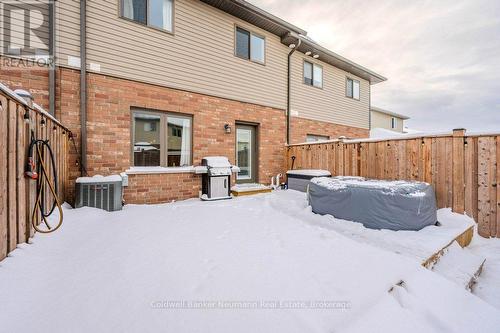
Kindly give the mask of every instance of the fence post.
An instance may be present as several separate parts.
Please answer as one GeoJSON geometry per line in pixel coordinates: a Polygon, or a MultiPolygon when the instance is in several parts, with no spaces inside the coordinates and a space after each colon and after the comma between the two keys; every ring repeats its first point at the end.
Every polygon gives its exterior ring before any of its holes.
{"type": "Polygon", "coordinates": [[[465,210],[465,159],[464,148],[465,138],[466,129],[453,129],[453,147],[452,151],[453,167],[453,178],[452,195],[453,201],[452,208],[454,212],[458,213],[463,214],[465,210]]]}
{"type": "Polygon", "coordinates": [[[340,150],[339,157],[341,158],[339,162],[339,170],[341,170],[340,175],[345,176],[350,174],[346,173],[346,162],[345,164],[346,159],[345,152],[345,148],[344,141],[346,138],[345,136],[341,136],[337,139],[339,139],[339,146],[340,150]]]}

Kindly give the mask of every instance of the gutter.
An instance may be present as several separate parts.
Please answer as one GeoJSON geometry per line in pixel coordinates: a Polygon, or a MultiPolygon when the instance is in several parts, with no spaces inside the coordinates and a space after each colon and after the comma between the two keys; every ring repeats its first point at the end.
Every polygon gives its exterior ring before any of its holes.
{"type": "Polygon", "coordinates": [[[87,129],[86,125],[87,121],[87,95],[86,72],[86,0],[80,0],[80,110],[81,132],[81,138],[80,142],[81,146],[80,171],[82,176],[84,176],[84,170],[86,170],[87,160],[87,129]]]}
{"type": "Polygon", "coordinates": [[[286,121],[287,133],[286,131],[287,137],[286,141],[287,145],[291,143],[291,57],[296,50],[300,47],[301,43],[302,42],[300,38],[297,38],[297,43],[289,53],[288,55],[287,76],[287,106],[286,110],[287,114],[286,121]]]}

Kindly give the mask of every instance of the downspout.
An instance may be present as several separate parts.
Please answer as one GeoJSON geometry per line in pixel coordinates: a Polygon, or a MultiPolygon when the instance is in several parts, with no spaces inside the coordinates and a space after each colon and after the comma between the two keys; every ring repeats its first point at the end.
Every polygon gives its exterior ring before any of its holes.
{"type": "Polygon", "coordinates": [[[288,55],[287,78],[287,110],[286,108],[287,114],[286,122],[287,130],[287,141],[286,139],[287,144],[291,144],[291,57],[296,50],[300,47],[301,43],[302,42],[300,38],[297,38],[297,45],[295,45],[289,53],[288,55]]]}
{"type": "Polygon", "coordinates": [[[371,105],[371,82],[369,82],[369,131],[371,131],[372,127],[372,122],[371,105]]]}
{"type": "Polygon", "coordinates": [[[86,125],[87,121],[87,95],[86,72],[86,0],[80,0],[80,109],[81,131],[81,147],[80,170],[82,176],[84,176],[84,170],[86,170],[87,160],[87,129],[86,125]]]}
{"type": "Polygon", "coordinates": [[[55,98],[56,84],[55,86],[56,78],[56,66],[55,43],[56,34],[55,29],[55,25],[56,5],[53,1],[50,6],[49,15],[49,27],[50,31],[49,42],[49,55],[52,56],[52,64],[50,64],[49,69],[49,113],[53,116],[55,116],[55,98]]]}

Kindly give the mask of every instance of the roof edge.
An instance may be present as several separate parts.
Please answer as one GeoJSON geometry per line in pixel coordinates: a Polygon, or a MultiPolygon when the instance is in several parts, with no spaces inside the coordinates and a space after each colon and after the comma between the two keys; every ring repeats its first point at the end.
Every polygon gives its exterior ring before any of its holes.
{"type": "Polygon", "coordinates": [[[374,111],[385,114],[393,116],[401,119],[406,120],[410,119],[410,117],[394,112],[380,108],[375,106],[371,106],[370,109],[370,111],[374,111]]]}
{"type": "Polygon", "coordinates": [[[307,31],[304,30],[278,17],[252,4],[244,0],[232,0],[235,4],[248,10],[254,13],[283,27],[293,32],[300,34],[307,35],[307,31]]]}
{"type": "Polygon", "coordinates": [[[307,51],[313,51],[320,55],[319,60],[328,63],[345,71],[367,80],[372,84],[376,84],[382,82],[387,81],[387,78],[334,52],[320,45],[308,37],[291,32],[282,39],[282,43],[286,44],[290,38],[301,40],[301,46],[299,50],[302,49],[303,53],[307,51]]]}

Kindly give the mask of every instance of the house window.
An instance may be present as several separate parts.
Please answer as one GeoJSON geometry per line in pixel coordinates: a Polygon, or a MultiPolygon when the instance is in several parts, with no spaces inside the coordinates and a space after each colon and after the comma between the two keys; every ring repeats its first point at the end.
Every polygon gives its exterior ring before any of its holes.
{"type": "Polygon", "coordinates": [[[320,65],[311,63],[307,61],[304,61],[304,70],[303,68],[304,76],[304,83],[315,87],[322,88],[323,82],[323,69],[320,65]]]}
{"type": "Polygon", "coordinates": [[[122,0],[122,16],[139,23],[164,30],[171,32],[173,31],[173,0],[122,0]]]}
{"type": "Polygon", "coordinates": [[[307,133],[306,142],[316,142],[325,141],[329,140],[329,136],[319,135],[308,134],[307,133]]]}
{"type": "Polygon", "coordinates": [[[263,63],[265,62],[265,38],[244,29],[237,27],[236,30],[236,34],[235,53],[238,57],[256,62],[263,63]]]}
{"type": "Polygon", "coordinates": [[[133,166],[162,166],[171,167],[188,166],[192,164],[192,145],[191,141],[192,125],[192,118],[187,116],[164,113],[145,111],[133,111],[133,166]]]}
{"type": "Polygon", "coordinates": [[[392,129],[396,129],[398,125],[397,122],[397,118],[393,117],[391,119],[391,127],[392,129]]]}
{"type": "Polygon", "coordinates": [[[360,99],[360,83],[358,80],[354,80],[350,78],[347,78],[346,83],[346,96],[350,98],[352,98],[358,100],[360,99]]]}

